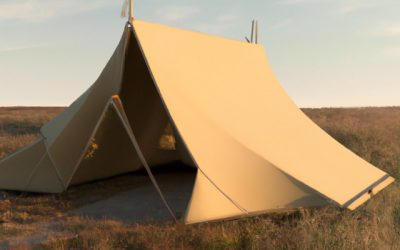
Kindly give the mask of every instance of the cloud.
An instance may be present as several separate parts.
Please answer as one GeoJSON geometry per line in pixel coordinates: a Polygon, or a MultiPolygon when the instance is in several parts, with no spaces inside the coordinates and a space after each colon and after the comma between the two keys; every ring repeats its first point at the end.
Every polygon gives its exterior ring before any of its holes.
{"type": "Polygon", "coordinates": [[[294,21],[291,19],[287,19],[280,21],[269,26],[268,25],[268,30],[272,31],[273,30],[277,30],[285,27],[291,24],[294,21]]]}
{"type": "Polygon", "coordinates": [[[386,48],[383,50],[383,54],[387,56],[396,57],[400,57],[400,47],[388,47],[390,48],[386,48]]]}
{"type": "Polygon", "coordinates": [[[212,17],[213,21],[207,22],[202,22],[195,25],[194,24],[194,29],[198,31],[208,33],[215,34],[219,34],[219,35],[225,31],[227,29],[231,27],[236,23],[235,21],[239,18],[239,14],[234,10],[233,11],[224,13],[222,13],[213,18],[212,17]]]}
{"type": "Polygon", "coordinates": [[[46,44],[32,44],[34,45],[30,45],[12,46],[0,46],[0,53],[9,52],[13,52],[26,50],[42,48],[47,47],[49,46],[46,44]]]}
{"type": "Polygon", "coordinates": [[[382,34],[389,36],[399,36],[400,34],[400,23],[396,23],[398,24],[393,24],[387,25],[387,26],[382,28],[382,34]]]}
{"type": "Polygon", "coordinates": [[[238,15],[234,13],[228,13],[226,14],[222,14],[216,18],[217,22],[230,22],[234,21],[238,19],[238,15]]]}
{"type": "Polygon", "coordinates": [[[352,1],[347,1],[339,10],[340,13],[345,14],[351,13],[365,9],[367,9],[375,7],[379,4],[378,3],[377,1],[363,0],[354,0],[352,1]]]}
{"type": "Polygon", "coordinates": [[[18,0],[20,1],[3,0],[0,4],[0,20],[34,21],[41,21],[49,19],[57,16],[64,15],[69,15],[77,13],[91,11],[96,9],[103,8],[116,2],[112,0],[88,0],[84,1],[76,0],[18,0]]]}
{"type": "Polygon", "coordinates": [[[379,36],[385,36],[389,37],[400,36],[400,22],[396,23],[384,23],[375,27],[376,28],[372,28],[369,33],[370,35],[379,36]]]}
{"type": "Polygon", "coordinates": [[[368,9],[379,6],[392,4],[396,2],[393,0],[280,0],[276,3],[284,5],[290,5],[313,4],[328,4],[335,9],[335,13],[346,14],[351,13],[365,9],[368,9]]]}
{"type": "Polygon", "coordinates": [[[195,14],[201,11],[197,8],[189,6],[165,6],[167,7],[162,7],[156,10],[155,13],[158,17],[164,20],[171,21],[177,21],[182,20],[195,14]]]}

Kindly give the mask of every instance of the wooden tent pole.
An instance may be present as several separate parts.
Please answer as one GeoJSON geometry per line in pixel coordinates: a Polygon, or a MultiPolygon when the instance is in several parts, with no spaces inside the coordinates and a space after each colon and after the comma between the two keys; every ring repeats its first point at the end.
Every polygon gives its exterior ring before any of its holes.
{"type": "Polygon", "coordinates": [[[134,21],[133,10],[133,0],[129,0],[129,21],[132,23],[134,21]]]}
{"type": "Polygon", "coordinates": [[[152,183],[159,195],[162,201],[166,207],[168,211],[174,220],[177,221],[177,219],[172,209],[169,205],[158,184],[143,153],[140,147],[132,128],[129,122],[128,116],[126,114],[122,101],[118,95],[114,95],[111,99],[111,103],[113,106],[125,129],[128,134],[128,136],[132,143],[140,160],[148,174],[152,183]]]}

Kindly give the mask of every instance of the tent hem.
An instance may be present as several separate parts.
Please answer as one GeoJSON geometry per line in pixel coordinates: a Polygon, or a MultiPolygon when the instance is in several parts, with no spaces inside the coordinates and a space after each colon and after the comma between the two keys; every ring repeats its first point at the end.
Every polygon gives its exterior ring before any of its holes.
{"type": "MultiPolygon", "coordinates": [[[[386,186],[390,184],[395,180],[390,176],[391,175],[385,174],[384,176],[380,178],[375,182],[356,195],[348,201],[343,204],[342,207],[344,207],[348,208],[352,210],[359,206],[370,198],[363,197],[366,195],[374,195],[373,190],[389,180],[386,186]],[[391,180],[389,179],[393,179],[394,180],[391,180]]],[[[376,193],[380,191],[382,188],[378,189],[380,190],[376,190],[376,193]]]]}

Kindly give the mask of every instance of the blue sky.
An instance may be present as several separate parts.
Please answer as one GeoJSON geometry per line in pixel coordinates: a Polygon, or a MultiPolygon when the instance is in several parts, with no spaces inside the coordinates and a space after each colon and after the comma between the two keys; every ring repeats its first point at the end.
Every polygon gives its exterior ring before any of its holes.
{"type": "MultiPolygon", "coordinates": [[[[134,0],[134,10],[136,18],[242,40],[249,35],[251,19],[258,18],[260,26],[260,43],[265,46],[271,64],[280,82],[297,104],[302,107],[349,106],[383,106],[400,105],[400,1],[396,0],[207,0],[200,1],[188,0],[134,0]]],[[[33,105],[37,106],[68,105],[93,83],[108,60],[119,40],[126,20],[119,18],[123,0],[0,0],[0,106],[33,105]]]]}

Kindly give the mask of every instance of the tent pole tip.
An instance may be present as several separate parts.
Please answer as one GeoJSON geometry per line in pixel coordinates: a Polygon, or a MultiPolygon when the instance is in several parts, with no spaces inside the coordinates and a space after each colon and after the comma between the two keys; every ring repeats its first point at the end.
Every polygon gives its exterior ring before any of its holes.
{"type": "Polygon", "coordinates": [[[133,23],[132,22],[134,21],[133,8],[133,0],[129,0],[129,22],[133,23]]]}

